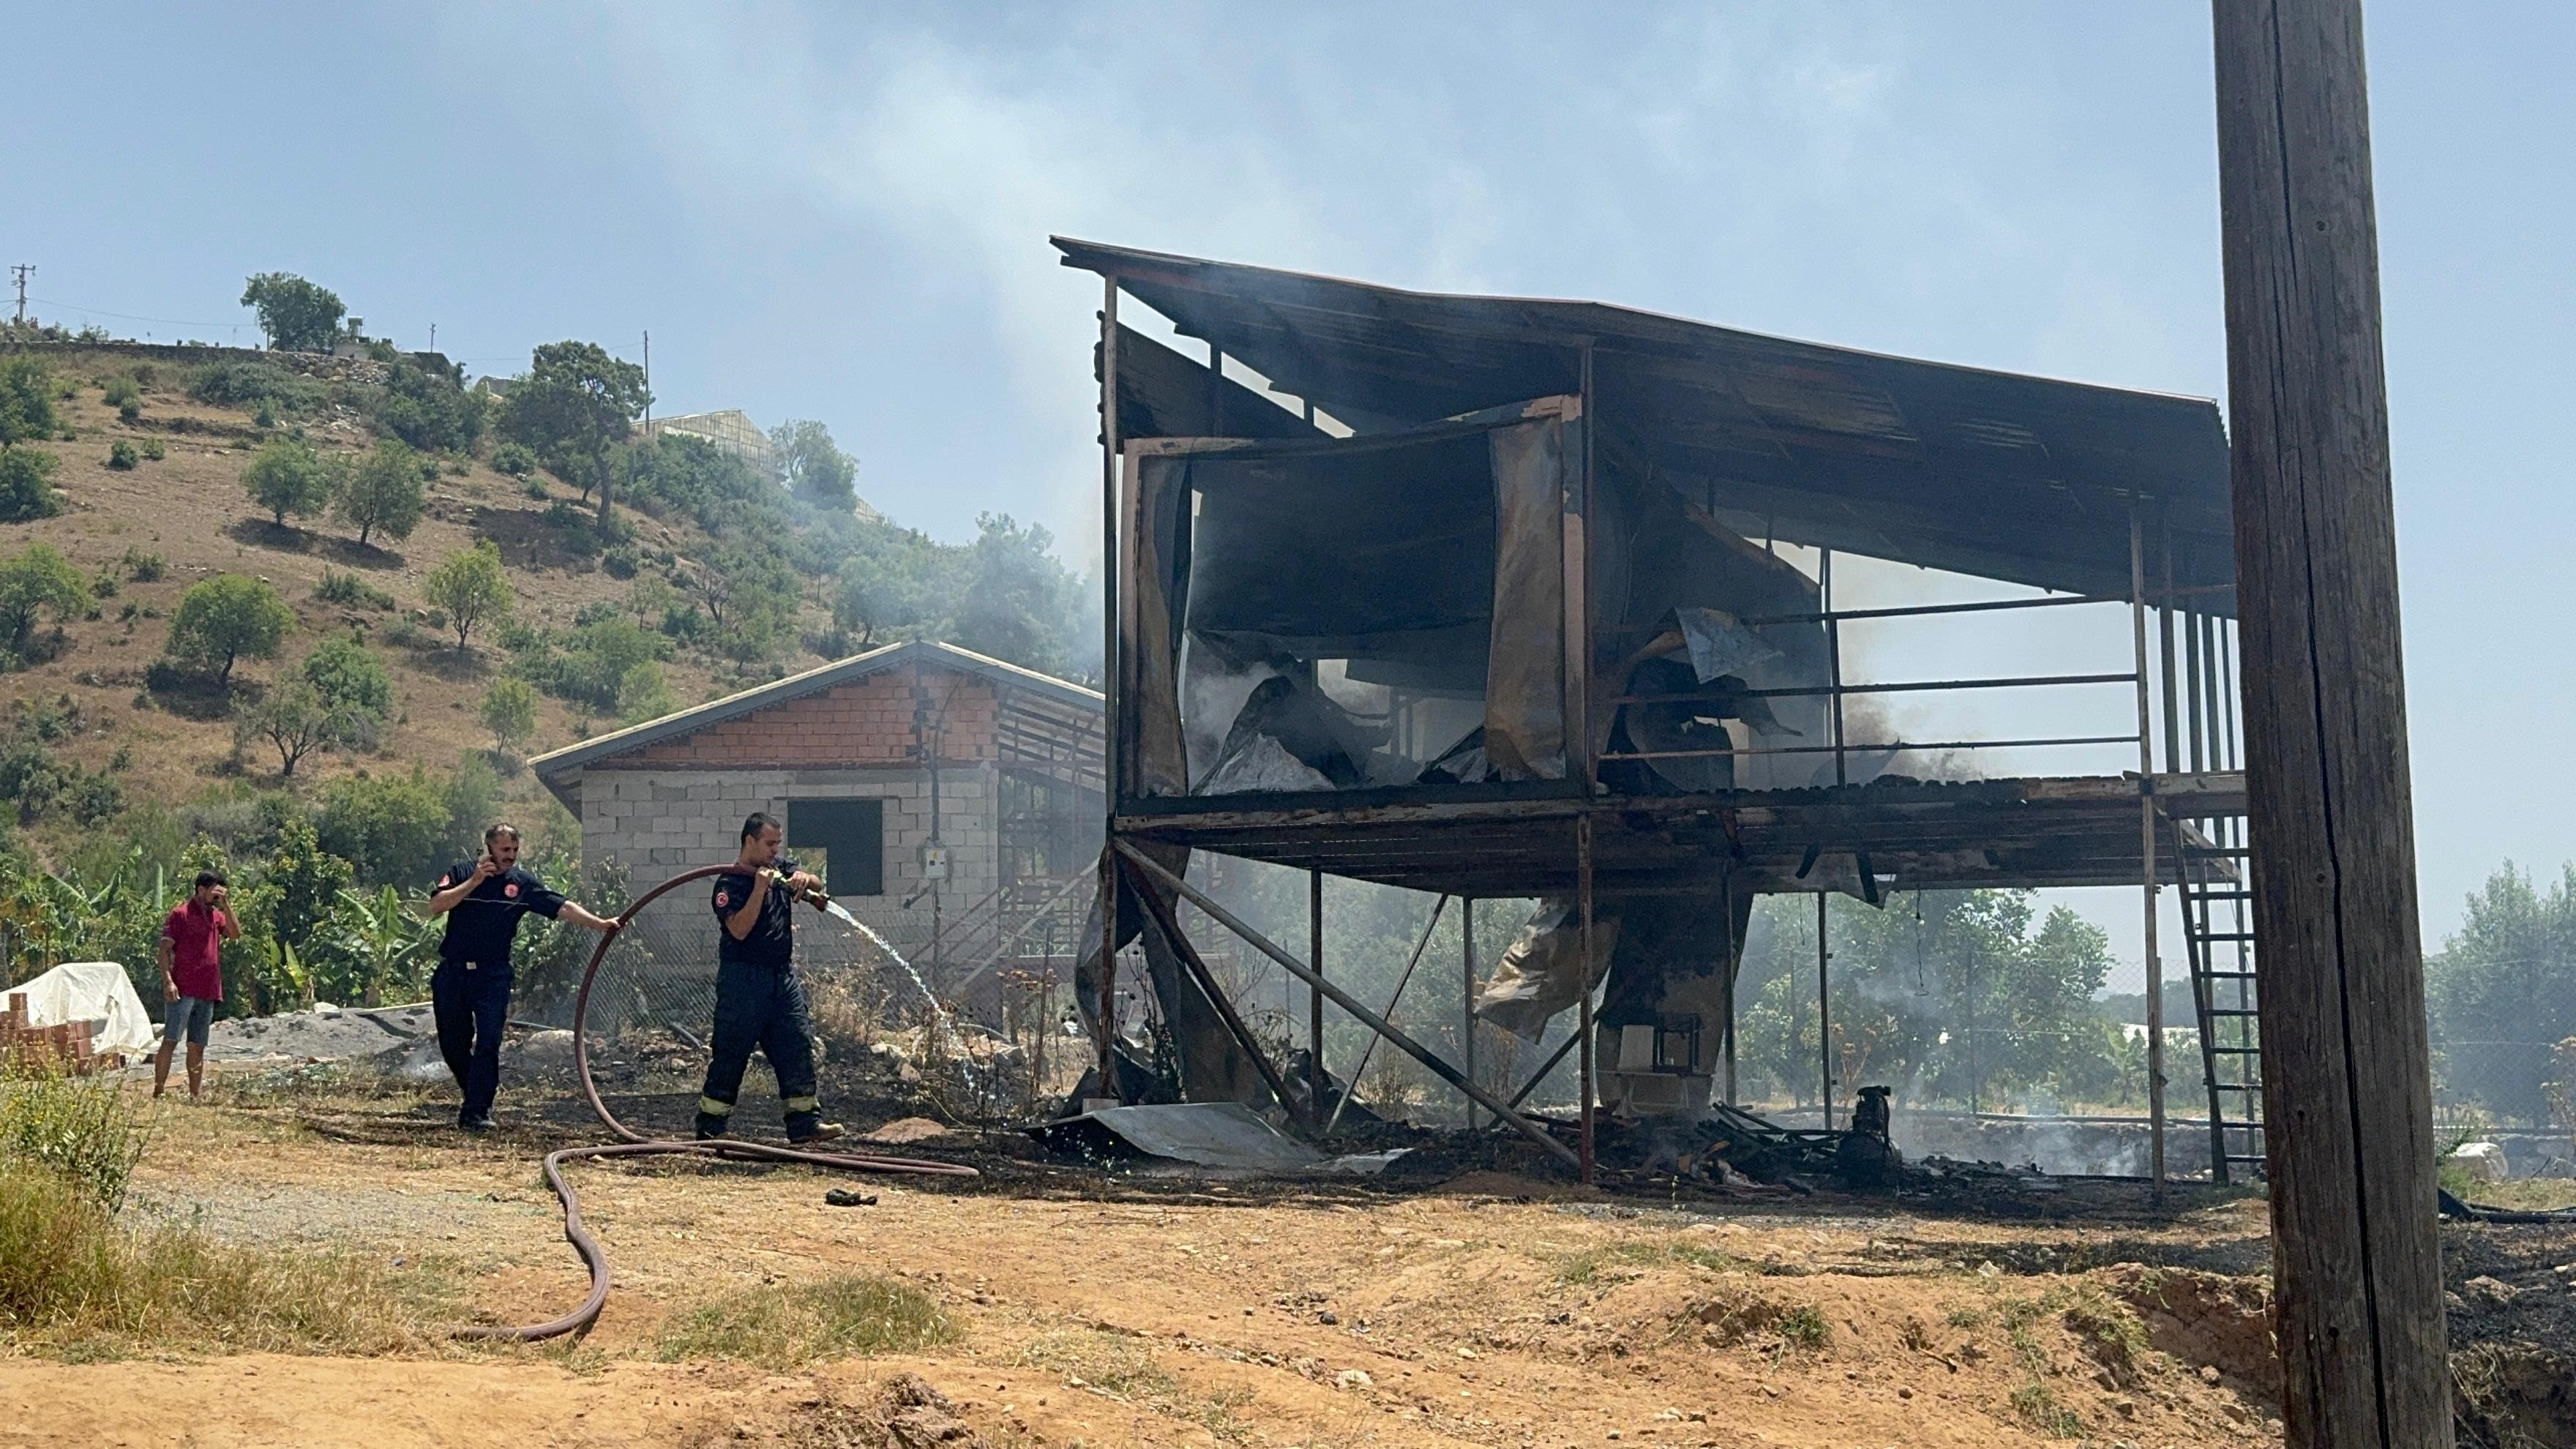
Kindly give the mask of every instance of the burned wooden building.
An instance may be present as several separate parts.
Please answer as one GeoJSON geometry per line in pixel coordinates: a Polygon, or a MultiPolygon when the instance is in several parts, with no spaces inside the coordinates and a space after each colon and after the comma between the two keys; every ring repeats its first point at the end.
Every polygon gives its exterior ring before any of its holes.
{"type": "MultiPolygon", "coordinates": [[[[1326,1086],[1292,1079],[1243,1029],[1174,914],[1188,898],[1317,991],[1343,1006],[1533,1138],[1548,1134],[1323,978],[1320,961],[1263,938],[1186,880],[1190,852],[1217,852],[1317,873],[1339,875],[1462,898],[1537,897],[1547,903],[1487,987],[1480,1014],[1521,1028],[1574,1012],[1587,1170],[1593,1109],[1684,1110],[1733,1093],[1736,978],[1752,901],[1759,893],[2124,885],[2142,890],[2150,974],[2157,970],[2156,891],[2182,889],[2216,1171],[2260,1154],[2241,814],[2232,711],[2233,556],[2224,429],[2215,403],[1799,343],[1594,303],[1439,295],[1059,239],[1064,262],[1104,279],[1099,344],[1108,590],[1110,845],[1102,870],[1122,903],[1103,939],[1143,938],[1146,972],[1180,1052],[1186,1096],[1322,1104],[1326,1086]],[[2124,612],[2121,656],[2083,673],[1974,679],[1848,678],[1843,637],[1859,621],[2085,607],[2124,612]],[[2093,734],[1891,739],[1865,698],[2055,686],[2127,686],[2135,721],[2093,734]],[[1833,560],[1857,555],[1994,582],[1994,598],[1880,609],[1838,604],[1833,560]],[[1925,779],[1911,761],[2080,746],[2134,751],[2117,771],[1925,779]],[[1149,308],[1204,357],[1181,352],[1121,320],[1121,303],[1149,308]]],[[[1092,947],[1086,999],[1096,1003],[1117,958],[1092,947]]]]}

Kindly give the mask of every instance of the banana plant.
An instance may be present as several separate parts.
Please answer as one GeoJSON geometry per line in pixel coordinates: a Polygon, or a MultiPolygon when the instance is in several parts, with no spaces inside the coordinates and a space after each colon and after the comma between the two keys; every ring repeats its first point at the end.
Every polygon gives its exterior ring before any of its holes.
{"type": "Polygon", "coordinates": [[[271,979],[268,985],[272,1011],[278,1004],[279,997],[298,1007],[309,1009],[315,1000],[314,986],[309,968],[290,943],[279,940],[272,943],[271,979]]]}
{"type": "Polygon", "coordinates": [[[339,902],[351,923],[354,942],[363,960],[362,1004],[369,1007],[381,1005],[385,985],[397,979],[408,980],[413,966],[435,949],[439,931],[437,923],[420,918],[408,906],[394,886],[386,885],[371,895],[344,888],[338,892],[339,902]]]}

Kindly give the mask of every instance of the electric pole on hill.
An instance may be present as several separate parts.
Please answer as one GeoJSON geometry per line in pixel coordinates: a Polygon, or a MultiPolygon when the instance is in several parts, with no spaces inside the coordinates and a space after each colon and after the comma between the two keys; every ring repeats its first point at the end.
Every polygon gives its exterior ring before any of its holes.
{"type": "Polygon", "coordinates": [[[23,327],[26,321],[27,279],[35,269],[35,264],[12,264],[12,269],[16,292],[16,307],[15,326],[23,327]]]}
{"type": "Polygon", "coordinates": [[[2287,1444],[2294,1449],[2432,1449],[2454,1443],[2437,1221],[2427,1022],[2418,917],[2381,318],[2360,0],[2214,0],[2215,69],[2242,686],[2271,1219],[2287,1444]]]}

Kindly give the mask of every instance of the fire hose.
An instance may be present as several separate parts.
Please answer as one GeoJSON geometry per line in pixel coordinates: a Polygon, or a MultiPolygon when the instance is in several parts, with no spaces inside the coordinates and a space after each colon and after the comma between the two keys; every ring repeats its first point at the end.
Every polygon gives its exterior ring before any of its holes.
{"type": "Polygon", "coordinates": [[[589,1106],[618,1142],[557,1149],[543,1158],[543,1175],[564,1209],[564,1235],[584,1263],[590,1278],[586,1299],[571,1312],[546,1322],[521,1326],[469,1325],[453,1330],[459,1338],[531,1342],[589,1330],[603,1309],[609,1291],[610,1271],[604,1250],[582,1221],[579,1198],[563,1171],[567,1162],[614,1157],[687,1156],[720,1160],[800,1164],[831,1170],[972,1178],[980,1175],[971,1167],[929,1160],[801,1149],[725,1139],[698,1141],[651,1139],[624,1124],[606,1105],[592,1075],[588,1053],[587,1014],[592,984],[607,953],[639,911],[673,889],[710,876],[735,872],[735,865],[693,867],[638,896],[616,919],[618,930],[604,934],[587,962],[576,994],[572,1027],[576,1073],[589,1106]]]}

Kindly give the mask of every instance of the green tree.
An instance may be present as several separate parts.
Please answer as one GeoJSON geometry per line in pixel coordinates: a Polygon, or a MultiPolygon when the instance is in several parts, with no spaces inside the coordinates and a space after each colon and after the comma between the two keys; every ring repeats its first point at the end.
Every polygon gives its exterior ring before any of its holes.
{"type": "Polygon", "coordinates": [[[823,423],[809,420],[791,420],[771,431],[770,438],[786,485],[792,493],[822,508],[843,512],[853,511],[858,502],[855,490],[856,460],[839,449],[823,423]]]}
{"type": "Polygon", "coordinates": [[[390,677],[380,658],[356,637],[344,635],[327,639],[304,660],[302,675],[328,707],[355,709],[379,722],[391,712],[393,698],[390,677]]]}
{"type": "Polygon", "coordinates": [[[50,615],[58,625],[81,618],[88,606],[87,580],[55,549],[45,542],[31,542],[15,555],[0,563],[0,638],[9,654],[23,655],[40,618],[50,615]]]}
{"type": "Polygon", "coordinates": [[[770,659],[793,634],[802,588],[795,574],[775,552],[731,542],[713,551],[697,581],[698,593],[716,627],[716,646],[728,656],[744,663],[770,659]]]}
{"type": "Polygon", "coordinates": [[[328,351],[339,337],[346,308],[338,296],[326,288],[290,273],[270,272],[249,276],[239,303],[254,310],[270,349],[286,351],[328,351]]]}
{"type": "Polygon", "coordinates": [[[426,510],[424,479],[418,453],[398,440],[383,440],[352,467],[338,485],[332,505],[339,520],[358,527],[357,543],[366,547],[373,532],[380,531],[398,541],[411,535],[426,510]]]}
{"type": "Polygon", "coordinates": [[[369,728],[363,713],[350,704],[327,701],[309,680],[301,677],[287,680],[269,692],[237,722],[237,740],[245,744],[254,739],[266,741],[279,755],[281,779],[291,779],[301,759],[314,752],[329,749],[362,734],[369,728]]]}
{"type": "Polygon", "coordinates": [[[451,848],[451,809],[446,789],[417,764],[407,773],[343,777],[325,785],[317,827],[323,848],[350,860],[359,878],[368,883],[419,884],[431,878],[451,848]]]}
{"type": "Polygon", "coordinates": [[[678,702],[669,689],[660,665],[650,660],[632,665],[620,679],[616,700],[619,722],[622,726],[638,724],[674,712],[678,707],[678,702]]]}
{"type": "Polygon", "coordinates": [[[623,617],[610,617],[579,627],[553,685],[557,693],[604,710],[617,710],[628,675],[638,664],[661,660],[669,651],[668,640],[644,630],[623,617]]]}
{"type": "Polygon", "coordinates": [[[514,605],[514,596],[496,544],[487,538],[449,556],[430,572],[424,583],[424,595],[432,605],[444,610],[456,631],[459,651],[465,650],[471,630],[480,622],[507,619],[514,605]]]}
{"type": "Polygon", "coordinates": [[[59,463],[54,453],[30,447],[0,448],[0,522],[25,522],[54,516],[62,511],[62,503],[50,480],[59,463]]]}
{"type": "Polygon", "coordinates": [[[531,449],[547,467],[577,486],[586,500],[594,488],[598,491],[601,528],[607,530],[610,509],[609,486],[616,467],[615,446],[626,439],[651,399],[642,368],[614,357],[595,343],[564,341],[535,348],[529,373],[514,383],[508,394],[503,429],[511,439],[531,449]]]}
{"type": "Polygon", "coordinates": [[[283,529],[289,514],[308,517],[321,511],[331,499],[331,471],[313,449],[298,440],[279,439],[264,446],[242,473],[242,485],[252,501],[271,512],[274,523],[283,529]]]}
{"type": "Polygon", "coordinates": [[[215,670],[219,682],[228,686],[231,672],[239,658],[275,659],[297,617],[269,583],[248,576],[225,574],[196,583],[184,594],[173,617],[167,647],[168,656],[182,663],[215,670]]]}
{"type": "Polygon", "coordinates": [[[1051,674],[1065,673],[1069,627],[1077,619],[1075,583],[1051,552],[1054,541],[1048,529],[1037,525],[1020,526],[1008,514],[983,514],[978,517],[978,536],[972,548],[968,582],[958,602],[950,637],[960,646],[1051,674]]]}
{"type": "Polygon", "coordinates": [[[496,748],[507,755],[532,734],[536,723],[537,695],[526,681],[513,675],[502,675],[487,687],[481,705],[480,720],[494,737],[496,748]]]}
{"type": "Polygon", "coordinates": [[[425,366],[407,357],[398,357],[389,367],[383,388],[369,396],[367,412],[372,424],[418,450],[463,452],[471,449],[483,433],[486,420],[485,395],[464,390],[460,367],[448,372],[425,366]]]}
{"type": "Polygon", "coordinates": [[[0,449],[14,448],[19,443],[53,437],[61,425],[54,404],[54,382],[49,368],[36,356],[20,355],[0,359],[0,449]]]}
{"type": "Polygon", "coordinates": [[[2447,1098],[2476,1102],[2498,1118],[2535,1123],[2548,1119],[2546,1087],[2555,1043],[2576,1033],[2576,865],[2567,866],[2543,888],[2508,860],[2468,899],[2461,925],[2426,962],[2428,1008],[2442,1091],[2447,1098]]]}

